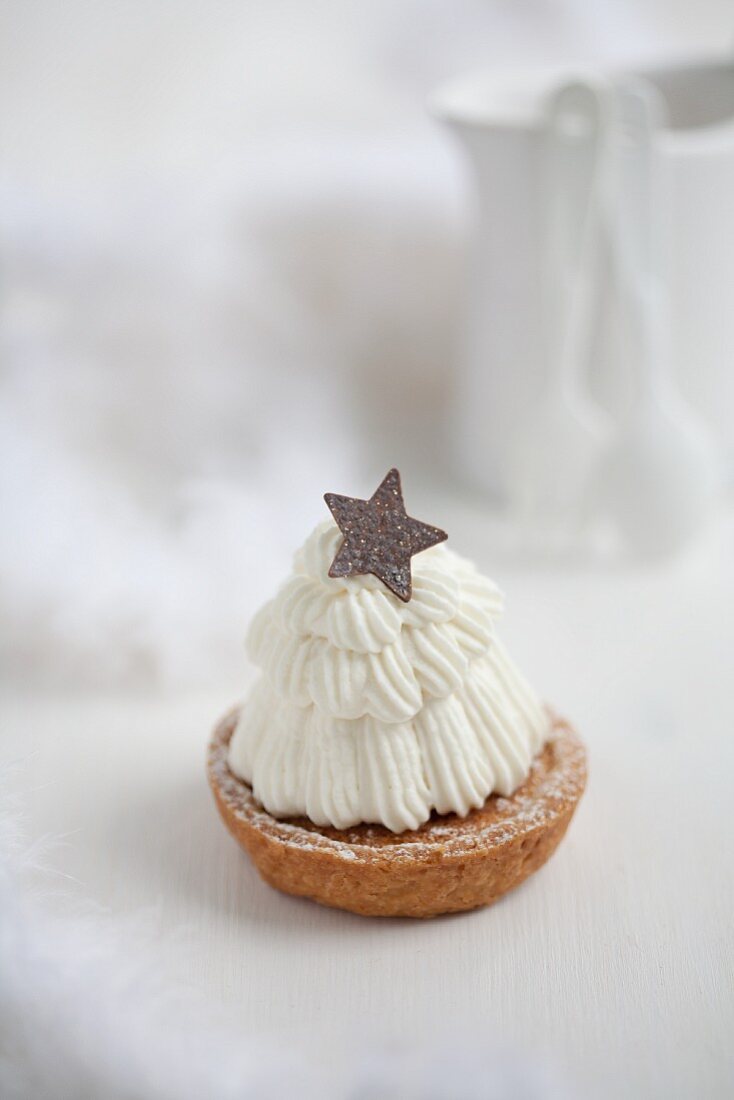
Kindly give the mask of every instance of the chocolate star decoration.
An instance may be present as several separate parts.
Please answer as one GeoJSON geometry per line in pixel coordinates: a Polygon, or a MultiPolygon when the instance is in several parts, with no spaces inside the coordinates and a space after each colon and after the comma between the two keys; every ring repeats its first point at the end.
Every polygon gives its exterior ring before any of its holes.
{"type": "Polygon", "coordinates": [[[371,498],[366,500],[327,493],[324,498],[344,538],[327,574],[333,578],[342,578],[372,573],[403,602],[409,602],[412,592],[411,557],[447,539],[446,532],[406,515],[398,469],[391,469],[371,498]]]}

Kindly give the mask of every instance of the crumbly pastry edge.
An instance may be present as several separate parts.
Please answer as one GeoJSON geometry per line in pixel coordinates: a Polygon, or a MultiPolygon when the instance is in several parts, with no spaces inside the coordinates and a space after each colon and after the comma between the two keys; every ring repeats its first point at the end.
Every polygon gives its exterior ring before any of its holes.
{"type": "Polygon", "coordinates": [[[543,778],[539,789],[529,796],[527,790],[545,750],[536,755],[528,780],[511,796],[489,796],[502,816],[477,829],[476,822],[482,811],[472,811],[463,819],[454,814],[434,816],[417,830],[386,836],[390,831],[378,825],[339,830],[319,827],[299,820],[279,820],[260,807],[248,785],[234,775],[227,764],[227,748],[241,708],[235,707],[223,717],[215,729],[209,748],[207,768],[210,782],[222,813],[264,833],[274,842],[308,851],[319,851],[349,862],[396,861],[435,860],[438,849],[442,859],[458,858],[485,853],[488,848],[499,849],[518,837],[546,827],[578,802],[586,784],[586,749],[569,724],[549,710],[550,734],[546,745],[551,747],[556,756],[555,765],[543,778]],[[377,836],[383,843],[374,843],[377,836]]]}

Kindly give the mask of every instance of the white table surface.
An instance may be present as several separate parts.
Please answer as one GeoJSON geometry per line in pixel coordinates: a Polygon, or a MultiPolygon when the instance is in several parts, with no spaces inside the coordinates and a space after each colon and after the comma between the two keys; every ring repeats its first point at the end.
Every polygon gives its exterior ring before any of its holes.
{"type": "Polygon", "coordinates": [[[76,880],[67,887],[120,915],[155,909],[174,975],[236,1018],[244,1032],[338,1029],[352,1021],[394,1036],[471,1022],[476,1032],[549,1057],[581,1097],[726,1097],[734,1093],[734,667],[734,524],[725,523],[702,545],[671,565],[614,571],[511,568],[475,539],[475,557],[500,581],[508,598],[502,634],[516,660],[549,699],[573,719],[588,741],[591,769],[588,790],[563,846],[542,871],[492,909],[426,922],[365,920],[278,895],[262,883],[217,818],[203,772],[208,727],[233,700],[227,691],[178,698],[6,696],[3,705],[3,752],[28,760],[13,780],[24,791],[31,833],[69,833],[52,862],[76,880]]]}

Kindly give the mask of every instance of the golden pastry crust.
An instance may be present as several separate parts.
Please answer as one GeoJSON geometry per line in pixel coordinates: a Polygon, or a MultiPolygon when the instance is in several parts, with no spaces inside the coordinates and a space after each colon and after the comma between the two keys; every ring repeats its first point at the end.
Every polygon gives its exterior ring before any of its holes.
{"type": "Polygon", "coordinates": [[[362,824],[343,830],[315,825],[306,818],[277,820],[258,804],[249,786],[234,776],[227,764],[227,748],[237,720],[237,709],[226,716],[215,729],[208,754],[208,775],[219,811],[230,832],[248,852],[264,880],[285,893],[308,897],[322,904],[365,915],[428,917],[488,905],[522,882],[551,856],[566,830],[586,783],[586,754],[583,744],[566,722],[552,715],[551,737],[534,761],[529,777],[511,797],[491,795],[483,807],[462,818],[455,814],[434,815],[418,829],[397,834],[380,825],[362,824]]]}

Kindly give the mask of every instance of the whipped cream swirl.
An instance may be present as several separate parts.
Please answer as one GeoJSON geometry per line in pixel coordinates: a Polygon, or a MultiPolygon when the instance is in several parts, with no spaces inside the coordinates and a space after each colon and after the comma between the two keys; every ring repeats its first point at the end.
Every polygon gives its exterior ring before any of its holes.
{"type": "Polygon", "coordinates": [[[490,793],[511,794],[528,775],[533,758],[547,737],[549,724],[546,712],[495,636],[494,625],[503,607],[500,591],[471,564],[441,544],[413,558],[413,596],[405,605],[372,576],[330,579],[327,571],[343,536],[329,520],[318,526],[296,555],[293,574],[254,619],[247,638],[248,655],[263,671],[242,710],[229,747],[229,768],[248,784],[268,812],[277,817],[307,816],[315,824],[345,828],[362,822],[382,824],[394,832],[417,828],[432,812],[465,814],[484,803],[490,793]]]}

